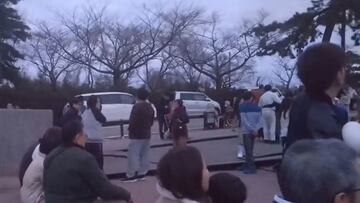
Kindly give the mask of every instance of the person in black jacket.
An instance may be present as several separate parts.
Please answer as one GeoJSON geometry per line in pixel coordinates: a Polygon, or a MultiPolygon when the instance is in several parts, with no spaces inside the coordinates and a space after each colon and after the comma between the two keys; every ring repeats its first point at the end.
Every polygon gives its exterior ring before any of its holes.
{"type": "Polygon", "coordinates": [[[70,107],[69,108],[63,116],[62,120],[61,121],[60,126],[62,127],[67,123],[74,120],[78,120],[81,121],[81,110],[83,101],[79,98],[75,97],[76,98],[72,98],[69,103],[70,107]]]}
{"type": "Polygon", "coordinates": [[[299,58],[297,63],[298,75],[305,87],[305,92],[296,97],[294,101],[290,113],[289,118],[288,137],[287,135],[286,148],[298,140],[303,139],[335,138],[342,139],[341,130],[346,122],[334,104],[334,100],[342,88],[345,82],[345,77],[346,55],[343,49],[336,45],[329,43],[321,43],[309,47],[305,51],[299,58]]]}
{"type": "Polygon", "coordinates": [[[99,167],[95,158],[88,152],[84,149],[86,138],[82,123],[78,121],[71,121],[63,126],[63,144],[59,147],[53,150],[46,158],[44,162],[44,173],[43,184],[46,203],[63,203],[67,202],[72,203],[88,203],[93,202],[99,197],[105,200],[123,200],[127,202],[132,202],[130,193],[126,190],[110,183],[110,182],[99,167]]]}
{"type": "Polygon", "coordinates": [[[166,95],[162,95],[162,98],[161,98],[157,107],[157,121],[158,119],[160,137],[162,139],[164,139],[164,135],[167,130],[168,132],[168,128],[167,123],[165,119],[165,115],[169,113],[170,111],[169,101],[169,97],[166,95]]]}

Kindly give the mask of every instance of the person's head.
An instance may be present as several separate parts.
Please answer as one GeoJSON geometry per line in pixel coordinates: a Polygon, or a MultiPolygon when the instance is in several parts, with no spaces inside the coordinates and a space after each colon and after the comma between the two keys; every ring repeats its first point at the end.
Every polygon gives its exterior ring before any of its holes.
{"type": "Polygon", "coordinates": [[[213,203],[240,203],[245,202],[245,201],[247,197],[247,190],[245,185],[241,180],[239,177],[226,173],[219,173],[210,177],[209,185],[209,189],[208,193],[211,198],[212,202],[213,203]]]}
{"type": "Polygon", "coordinates": [[[101,104],[100,98],[99,97],[95,95],[91,95],[88,100],[87,103],[87,107],[91,109],[96,108],[100,108],[101,104]]]}
{"type": "Polygon", "coordinates": [[[320,43],[309,47],[304,51],[298,59],[297,64],[298,71],[298,75],[300,79],[304,85],[307,92],[312,93],[324,93],[331,88],[339,91],[345,83],[345,77],[346,55],[342,48],[334,44],[328,43],[320,43]]]}
{"type": "Polygon", "coordinates": [[[259,89],[264,89],[264,85],[260,84],[262,85],[259,85],[259,89]]]}
{"type": "Polygon", "coordinates": [[[174,106],[176,108],[183,107],[183,100],[179,99],[177,99],[176,101],[175,99],[174,106]]]}
{"type": "Polygon", "coordinates": [[[72,98],[69,102],[70,106],[74,108],[78,111],[80,110],[83,102],[83,100],[79,99],[81,98],[76,97],[72,98]]]}
{"type": "Polygon", "coordinates": [[[326,140],[305,140],[299,141],[294,144],[286,151],[278,173],[278,180],[281,191],[284,197],[287,201],[301,203],[355,203],[360,201],[360,193],[358,190],[360,187],[360,160],[357,152],[340,140],[330,139],[326,140]]]}
{"type": "Polygon", "coordinates": [[[39,140],[40,145],[39,147],[39,151],[44,154],[48,155],[51,151],[62,143],[62,132],[61,128],[57,127],[52,127],[48,129],[47,129],[43,136],[39,140]]]}
{"type": "Polygon", "coordinates": [[[69,146],[73,144],[76,144],[84,147],[85,145],[86,140],[86,136],[83,129],[83,125],[80,121],[74,120],[67,123],[66,123],[62,129],[62,140],[64,145],[69,146]]]}
{"type": "Polygon", "coordinates": [[[231,102],[228,100],[226,100],[225,103],[225,107],[227,107],[231,105],[231,102]]]}
{"type": "Polygon", "coordinates": [[[144,101],[148,99],[149,95],[149,93],[145,88],[142,88],[138,89],[137,93],[137,97],[140,101],[144,101]]]}
{"type": "Polygon", "coordinates": [[[272,91],[272,86],[270,85],[266,85],[264,88],[265,91],[272,91]]]}
{"type": "Polygon", "coordinates": [[[246,101],[250,101],[252,98],[252,93],[248,91],[247,91],[245,92],[244,92],[243,96],[243,100],[246,101]]]}
{"type": "Polygon", "coordinates": [[[209,185],[209,173],[206,166],[201,154],[198,149],[190,146],[185,146],[172,149],[163,156],[160,161],[157,168],[157,173],[160,184],[160,186],[171,192],[175,197],[180,199],[185,198],[193,200],[199,200],[204,197],[208,189],[209,185]]]}

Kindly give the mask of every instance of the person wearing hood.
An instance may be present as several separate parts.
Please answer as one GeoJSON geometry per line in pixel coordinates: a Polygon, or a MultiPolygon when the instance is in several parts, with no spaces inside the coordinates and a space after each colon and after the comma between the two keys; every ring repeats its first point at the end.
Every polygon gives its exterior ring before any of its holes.
{"type": "Polygon", "coordinates": [[[44,160],[47,154],[48,154],[55,148],[61,144],[62,138],[62,132],[60,128],[56,127],[52,127],[47,130],[44,135],[39,141],[39,143],[36,147],[32,154],[32,160],[26,171],[22,180],[22,185],[20,191],[21,201],[24,203],[44,203],[43,180],[44,160]]]}
{"type": "Polygon", "coordinates": [[[189,118],[182,100],[180,99],[174,101],[174,111],[171,117],[170,124],[171,133],[173,138],[174,146],[174,147],[185,146],[188,138],[188,130],[187,125],[189,122],[189,118]]]}
{"type": "Polygon", "coordinates": [[[94,155],[98,163],[100,168],[103,169],[103,136],[101,132],[102,128],[102,123],[103,125],[106,121],[106,117],[101,113],[101,103],[100,98],[94,95],[91,95],[88,100],[87,105],[88,108],[85,110],[82,116],[83,123],[84,127],[84,130],[87,135],[87,141],[85,147],[87,151],[94,155]]]}

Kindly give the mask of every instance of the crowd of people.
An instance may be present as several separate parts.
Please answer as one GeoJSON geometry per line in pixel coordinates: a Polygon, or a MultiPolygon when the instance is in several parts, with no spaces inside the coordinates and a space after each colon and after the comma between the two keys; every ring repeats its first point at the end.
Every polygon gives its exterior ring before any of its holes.
{"type": "MultiPolygon", "coordinates": [[[[352,139],[343,139],[344,133],[343,127],[349,120],[349,98],[357,94],[348,87],[344,89],[345,81],[346,54],[339,46],[327,43],[320,43],[308,47],[297,60],[297,69],[298,75],[305,88],[295,96],[287,92],[284,97],[268,85],[256,92],[245,92],[232,110],[236,112],[234,118],[238,118],[241,131],[241,143],[244,147],[244,153],[240,146],[238,156],[245,155],[245,162],[240,169],[246,174],[257,173],[253,155],[255,139],[263,132],[264,142],[271,143],[276,142],[276,123],[279,119],[282,126],[280,135],[284,148],[283,159],[278,168],[277,175],[281,194],[274,194],[274,203],[355,203],[360,201],[358,193],[360,189],[360,157],[359,153],[360,145],[350,143],[352,139]]],[[[131,203],[133,198],[127,190],[111,183],[105,175],[103,169],[103,139],[101,128],[106,119],[102,113],[101,100],[96,96],[90,96],[85,109],[81,98],[75,98],[69,102],[69,107],[65,112],[59,127],[53,127],[47,130],[39,142],[31,146],[22,160],[19,172],[21,200],[25,203],[60,203],[69,202],[74,203],[93,202],[99,198],[106,200],[121,200],[131,203]]],[[[171,95],[163,95],[162,107],[156,110],[160,128],[160,136],[163,140],[169,135],[173,140],[174,146],[160,160],[157,166],[157,181],[156,188],[159,194],[158,203],[244,203],[248,196],[246,186],[238,176],[228,173],[210,174],[207,168],[206,161],[200,151],[194,147],[187,145],[188,133],[187,126],[189,119],[182,101],[170,99],[171,95]]],[[[149,92],[141,87],[137,93],[137,100],[130,115],[129,128],[128,169],[123,182],[133,182],[146,179],[149,169],[151,130],[155,118],[153,106],[148,102],[149,92]]],[[[351,136],[356,137],[357,132],[350,132],[351,136]]]]}

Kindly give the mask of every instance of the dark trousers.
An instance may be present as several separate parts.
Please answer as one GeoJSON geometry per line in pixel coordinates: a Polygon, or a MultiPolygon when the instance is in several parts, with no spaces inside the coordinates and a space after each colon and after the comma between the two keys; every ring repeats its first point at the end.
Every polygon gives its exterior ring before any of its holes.
{"type": "Polygon", "coordinates": [[[103,170],[103,144],[101,143],[86,143],[85,147],[87,151],[93,155],[98,163],[99,167],[103,170]]]}
{"type": "Polygon", "coordinates": [[[256,171],[256,167],[254,161],[253,153],[254,149],[254,144],[255,136],[250,134],[244,134],[243,137],[243,141],[245,152],[245,163],[244,172],[245,170],[253,172],[256,171]]]}
{"type": "Polygon", "coordinates": [[[159,127],[160,138],[163,139],[164,139],[164,134],[168,129],[167,123],[166,123],[165,119],[165,115],[158,115],[158,119],[157,117],[158,121],[159,127]]]}

